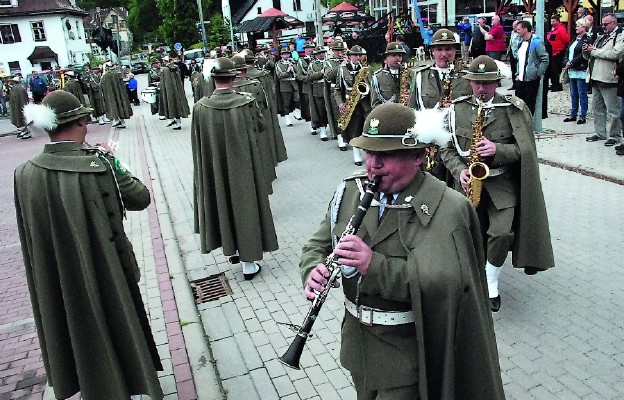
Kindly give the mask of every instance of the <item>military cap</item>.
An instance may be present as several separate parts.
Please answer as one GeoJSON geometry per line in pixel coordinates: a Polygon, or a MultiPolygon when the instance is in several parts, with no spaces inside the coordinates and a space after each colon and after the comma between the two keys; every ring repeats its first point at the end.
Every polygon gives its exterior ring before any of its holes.
{"type": "Polygon", "coordinates": [[[314,54],[325,53],[327,51],[326,47],[322,46],[318,46],[314,48],[313,53],[314,54]]]}
{"type": "Polygon", "coordinates": [[[41,104],[29,104],[24,107],[24,116],[27,123],[39,128],[49,131],[53,130],[60,125],[77,120],[90,114],[94,109],[84,107],[74,95],[64,90],[56,90],[45,96],[41,104]]]}
{"type": "Polygon", "coordinates": [[[481,55],[473,60],[470,64],[468,69],[468,73],[462,76],[464,79],[482,81],[494,81],[501,80],[503,77],[494,59],[486,55],[481,55]]]}
{"type": "Polygon", "coordinates": [[[252,61],[256,59],[256,58],[253,52],[249,49],[244,49],[238,53],[239,55],[243,57],[245,61],[252,61]]]}
{"type": "Polygon", "coordinates": [[[263,44],[258,46],[257,45],[256,51],[258,52],[262,51],[266,51],[270,50],[270,48],[268,44],[263,44]]]}
{"type": "Polygon", "coordinates": [[[288,53],[289,54],[291,53],[291,49],[290,51],[287,47],[282,47],[280,51],[280,54],[288,53]]]}
{"type": "Polygon", "coordinates": [[[241,55],[240,54],[236,54],[230,58],[234,65],[236,70],[246,70],[247,66],[245,62],[245,58],[241,55]]]}
{"type": "Polygon", "coordinates": [[[455,45],[459,46],[460,43],[456,40],[455,35],[449,29],[443,28],[435,32],[432,38],[432,42],[429,46],[448,45],[455,45]]]}
{"type": "Polygon", "coordinates": [[[211,71],[211,76],[222,77],[235,77],[237,74],[235,64],[229,59],[225,57],[220,57],[215,60],[215,63],[211,71]]]}
{"type": "Polygon", "coordinates": [[[365,55],[367,54],[365,49],[358,45],[354,45],[352,48],[347,51],[347,55],[365,55]]]}
{"type": "Polygon", "coordinates": [[[404,49],[403,45],[397,42],[391,42],[387,44],[384,56],[390,54],[406,54],[405,47],[404,49]]]}
{"type": "Polygon", "coordinates": [[[331,50],[347,50],[347,46],[346,45],[343,41],[339,40],[335,40],[330,47],[331,50]]]}
{"type": "Polygon", "coordinates": [[[316,47],[314,43],[310,42],[306,42],[304,46],[304,48],[312,48],[314,49],[316,47]]]}
{"type": "Polygon", "coordinates": [[[430,147],[434,144],[446,145],[451,137],[451,133],[446,129],[445,120],[446,111],[438,109],[428,109],[421,111],[416,111],[401,104],[395,103],[384,103],[373,109],[369,114],[364,125],[364,130],[361,136],[352,139],[348,144],[369,151],[389,151],[419,149],[430,147]]]}
{"type": "Polygon", "coordinates": [[[178,52],[174,50],[173,50],[169,52],[169,57],[171,58],[175,58],[179,57],[178,52]]]}

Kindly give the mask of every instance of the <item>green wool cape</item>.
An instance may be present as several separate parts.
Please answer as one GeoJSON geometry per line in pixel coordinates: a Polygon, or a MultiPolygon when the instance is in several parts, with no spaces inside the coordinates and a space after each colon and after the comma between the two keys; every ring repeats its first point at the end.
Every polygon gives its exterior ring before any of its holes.
{"type": "Polygon", "coordinates": [[[26,124],[24,117],[23,107],[28,103],[28,96],[26,91],[21,84],[17,83],[11,87],[9,98],[9,105],[10,117],[11,123],[15,126],[19,128],[25,126],[26,124]]]}
{"type": "Polygon", "coordinates": [[[73,79],[68,79],[63,89],[64,90],[74,95],[80,102],[83,106],[86,106],[85,98],[80,84],[78,80],[71,78],[73,79]]]}
{"type": "Polygon", "coordinates": [[[237,93],[232,89],[216,89],[212,96],[200,99],[193,108],[191,134],[194,165],[194,231],[200,234],[201,250],[205,254],[221,246],[226,256],[234,255],[238,249],[241,261],[261,261],[263,252],[278,250],[278,244],[267,189],[268,184],[262,158],[258,148],[258,142],[262,125],[262,115],[256,102],[250,94],[237,93]]]}
{"type": "Polygon", "coordinates": [[[161,105],[162,109],[160,115],[164,115],[168,119],[181,118],[185,118],[189,116],[190,112],[182,81],[180,79],[180,75],[178,67],[174,64],[168,64],[162,68],[162,72],[160,84],[161,105]]]}
{"type": "Polygon", "coordinates": [[[112,119],[118,119],[116,118],[126,119],[133,115],[133,112],[128,98],[127,89],[122,79],[121,73],[118,71],[108,71],[102,75],[100,82],[100,88],[105,105],[107,118],[112,119]]]}
{"type": "Polygon", "coordinates": [[[156,371],[162,368],[138,286],[138,269],[132,246],[124,232],[122,201],[126,210],[143,210],[150,204],[150,194],[145,186],[116,163],[113,157],[84,149],[78,142],[60,142],[45,145],[44,152],[18,167],[14,175],[15,206],[27,280],[44,365],[48,380],[58,399],[71,397],[80,390],[83,399],[128,399],[130,395],[145,394],[156,400],[163,398],[156,371]]]}

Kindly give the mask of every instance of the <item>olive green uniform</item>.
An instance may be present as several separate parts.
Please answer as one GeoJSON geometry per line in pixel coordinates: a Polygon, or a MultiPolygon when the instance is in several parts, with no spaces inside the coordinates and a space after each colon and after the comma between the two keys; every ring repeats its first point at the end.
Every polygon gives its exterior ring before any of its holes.
{"type": "MultiPolygon", "coordinates": [[[[371,102],[373,108],[380,104],[390,102],[399,103],[401,99],[400,96],[400,88],[402,84],[401,80],[404,79],[404,70],[400,68],[394,71],[392,71],[387,68],[382,68],[375,72],[371,79],[371,102]]],[[[408,81],[407,85],[409,86],[409,74],[407,77],[408,81]]]]}
{"type": "Polygon", "coordinates": [[[325,99],[325,83],[322,70],[324,66],[324,61],[318,60],[313,60],[310,64],[307,79],[310,85],[311,91],[310,101],[311,119],[311,125],[313,130],[324,127],[328,125],[327,109],[325,99]]]}
{"type": "Polygon", "coordinates": [[[295,104],[299,102],[299,96],[297,84],[295,77],[294,65],[294,61],[285,61],[281,60],[275,64],[275,71],[278,82],[279,93],[281,101],[281,109],[278,113],[282,116],[285,116],[291,113],[295,108],[295,104]]]}
{"type": "Polygon", "coordinates": [[[299,91],[301,118],[306,121],[311,121],[310,110],[311,86],[307,79],[309,64],[311,60],[310,57],[301,57],[296,61],[295,70],[295,75],[297,82],[299,91]]]}
{"type": "Polygon", "coordinates": [[[330,131],[330,136],[335,139],[339,133],[337,126],[338,119],[340,114],[334,95],[334,91],[336,86],[336,80],[342,59],[334,57],[328,57],[323,63],[325,71],[324,70],[325,88],[325,105],[330,131]]]}
{"type": "MultiPolygon", "coordinates": [[[[338,68],[338,74],[336,78],[336,85],[334,89],[334,96],[336,104],[345,103],[346,106],[348,100],[348,96],[354,95],[353,88],[357,75],[361,69],[361,65],[354,65],[349,63],[345,65],[338,68]]],[[[371,108],[371,99],[369,94],[360,97],[354,109],[348,124],[342,133],[344,138],[347,142],[353,138],[360,135],[363,129],[365,119],[371,108]]],[[[369,82],[367,77],[364,81],[368,86],[369,82]]]]}
{"type": "MultiPolygon", "coordinates": [[[[417,109],[429,108],[433,108],[439,103],[442,96],[443,82],[439,72],[433,67],[415,68],[414,67],[411,80],[411,95],[408,104],[409,107],[417,109]]],[[[469,82],[461,77],[464,73],[451,70],[450,74],[447,78],[451,80],[451,90],[450,99],[453,100],[463,96],[472,94],[472,90],[469,82]]]]}
{"type": "Polygon", "coordinates": [[[74,95],[80,102],[83,106],[86,106],[85,98],[80,83],[77,79],[73,78],[69,78],[66,82],[64,88],[62,89],[74,95]]]}

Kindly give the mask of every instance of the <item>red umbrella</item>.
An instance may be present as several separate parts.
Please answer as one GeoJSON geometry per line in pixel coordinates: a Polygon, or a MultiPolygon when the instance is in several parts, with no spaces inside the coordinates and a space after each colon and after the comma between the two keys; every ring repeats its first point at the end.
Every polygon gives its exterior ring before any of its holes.
{"type": "Polygon", "coordinates": [[[297,19],[275,8],[270,8],[252,20],[245,21],[237,28],[237,33],[256,32],[271,32],[275,48],[278,48],[277,34],[280,30],[300,28],[304,26],[304,23],[297,19]]]}
{"type": "Polygon", "coordinates": [[[334,25],[338,26],[343,25],[358,25],[360,22],[373,20],[373,17],[351,4],[343,2],[329,10],[329,12],[322,17],[322,20],[325,25],[334,25]]]}

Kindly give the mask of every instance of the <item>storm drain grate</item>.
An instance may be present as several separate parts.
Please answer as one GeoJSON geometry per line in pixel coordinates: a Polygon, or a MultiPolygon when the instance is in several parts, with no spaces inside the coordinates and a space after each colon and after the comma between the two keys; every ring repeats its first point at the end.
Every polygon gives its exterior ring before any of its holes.
{"type": "Polygon", "coordinates": [[[190,282],[196,304],[200,304],[215,300],[233,293],[223,273],[213,275],[194,281],[190,282]]]}

